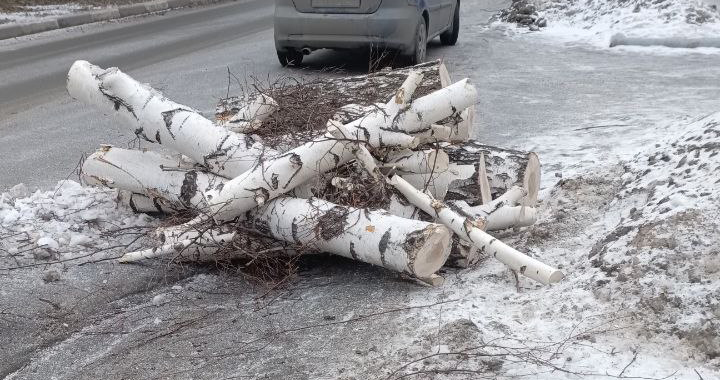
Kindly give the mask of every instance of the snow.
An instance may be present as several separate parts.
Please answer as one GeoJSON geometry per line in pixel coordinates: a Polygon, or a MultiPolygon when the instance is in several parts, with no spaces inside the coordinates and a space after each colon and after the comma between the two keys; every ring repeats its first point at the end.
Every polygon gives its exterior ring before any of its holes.
{"type": "MultiPolygon", "coordinates": [[[[489,258],[477,268],[446,277],[447,282],[438,297],[460,300],[443,307],[442,320],[470,319],[486,342],[491,341],[497,346],[484,348],[485,353],[512,353],[499,372],[508,377],[556,369],[552,379],[577,378],[577,373],[618,376],[628,364],[623,376],[681,379],[698,378],[695,369],[707,379],[720,377],[720,323],[720,244],[716,239],[720,223],[720,112],[689,122],[675,122],[640,152],[622,161],[598,162],[561,179],[542,192],[539,223],[518,234],[513,232],[497,236],[552,265],[562,268],[568,276],[557,285],[545,288],[522,279],[520,292],[515,290],[513,278],[503,266],[489,258]],[[529,361],[525,351],[506,348],[523,346],[538,356],[529,361]]],[[[482,363],[468,359],[469,368],[480,368],[482,363]]],[[[609,152],[612,157],[627,156],[627,152],[609,152]]],[[[428,302],[425,295],[415,303],[428,302]]]]}
{"type": "MultiPolygon", "coordinates": [[[[635,0],[540,0],[538,10],[540,14],[548,19],[548,26],[541,29],[536,38],[550,39],[570,44],[588,44],[604,48],[611,46],[611,40],[620,41],[626,40],[631,45],[655,45],[666,44],[691,47],[695,44],[700,44],[699,53],[720,53],[720,13],[717,8],[698,0],[667,0],[657,1],[635,0]]],[[[672,54],[667,48],[660,49],[656,47],[651,50],[672,54]]],[[[636,48],[621,47],[620,50],[636,50],[636,48]]]]}
{"type": "Polygon", "coordinates": [[[0,12],[0,24],[18,23],[20,24],[40,22],[54,19],[58,17],[79,12],[99,9],[99,7],[91,7],[71,3],[69,4],[51,5],[29,6],[23,7],[24,10],[19,12],[4,13],[0,12]]]}
{"type": "Polygon", "coordinates": [[[130,209],[116,203],[117,192],[84,186],[76,182],[67,180],[59,182],[55,188],[49,191],[38,190],[30,195],[23,184],[15,186],[5,193],[0,194],[0,251],[8,255],[0,255],[0,259],[5,264],[13,263],[16,265],[40,262],[49,263],[60,261],[81,259],[88,260],[101,259],[117,255],[117,246],[140,244],[144,231],[156,223],[153,219],[145,215],[134,214],[130,209]]]}

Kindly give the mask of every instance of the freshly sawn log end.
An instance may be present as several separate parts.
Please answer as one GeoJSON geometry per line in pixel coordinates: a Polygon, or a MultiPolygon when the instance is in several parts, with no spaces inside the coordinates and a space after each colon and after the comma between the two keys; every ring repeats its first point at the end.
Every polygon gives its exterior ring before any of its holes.
{"type": "Polygon", "coordinates": [[[419,231],[415,234],[411,234],[407,236],[405,244],[409,246],[406,249],[407,252],[414,252],[414,258],[408,262],[412,273],[419,278],[428,278],[442,267],[446,262],[451,250],[451,233],[449,229],[444,226],[436,224],[432,224],[423,230],[419,231]]]}

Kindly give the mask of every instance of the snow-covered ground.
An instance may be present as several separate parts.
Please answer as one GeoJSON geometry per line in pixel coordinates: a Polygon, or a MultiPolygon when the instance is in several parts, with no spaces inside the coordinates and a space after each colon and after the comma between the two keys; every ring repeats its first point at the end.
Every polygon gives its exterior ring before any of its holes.
{"type": "MultiPolygon", "coordinates": [[[[515,246],[524,247],[550,263],[561,265],[567,276],[559,285],[543,290],[532,286],[519,292],[514,291],[512,278],[498,263],[486,263],[481,272],[470,271],[451,277],[444,291],[448,298],[461,301],[444,306],[444,319],[465,318],[477,325],[479,335],[501,347],[484,349],[490,353],[511,352],[514,357],[504,364],[502,373],[507,376],[554,371],[549,379],[578,378],[578,374],[681,379],[698,378],[696,370],[706,379],[720,377],[720,244],[717,239],[720,227],[720,112],[689,123],[677,123],[641,153],[624,162],[588,165],[584,173],[562,179],[543,195],[540,222],[519,234],[507,233],[507,240],[515,246]]],[[[449,368],[447,362],[432,362],[432,368],[449,368]]],[[[460,359],[457,353],[444,358],[460,359]]]]}
{"type": "Polygon", "coordinates": [[[717,5],[701,0],[664,0],[660,1],[640,0],[537,0],[538,12],[549,21],[547,27],[541,29],[540,36],[565,43],[584,43],[606,48],[612,44],[688,46],[699,45],[702,52],[717,52],[720,47],[720,12],[717,5]]]}
{"type": "Polygon", "coordinates": [[[7,192],[0,194],[0,265],[4,268],[33,264],[71,261],[75,263],[117,257],[127,249],[138,246],[147,229],[153,226],[153,219],[143,214],[135,214],[128,208],[117,203],[117,192],[83,186],[73,180],[62,180],[52,189],[48,191],[37,190],[31,194],[23,184],[16,185],[7,192]]]}

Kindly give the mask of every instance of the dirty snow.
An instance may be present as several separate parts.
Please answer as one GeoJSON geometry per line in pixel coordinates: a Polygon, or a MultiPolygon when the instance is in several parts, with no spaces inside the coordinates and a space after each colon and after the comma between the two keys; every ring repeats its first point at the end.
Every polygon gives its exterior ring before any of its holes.
{"type": "Polygon", "coordinates": [[[51,20],[58,17],[80,12],[88,11],[96,9],[100,9],[100,7],[92,7],[84,5],[69,3],[71,4],[49,5],[30,6],[24,7],[24,11],[6,13],[0,12],[0,25],[4,24],[17,23],[22,24],[39,22],[51,20]]]}
{"type": "Polygon", "coordinates": [[[689,123],[676,123],[642,152],[624,162],[587,164],[585,172],[561,179],[543,195],[539,223],[519,233],[506,233],[506,242],[561,268],[568,275],[561,283],[545,289],[522,279],[520,293],[514,289],[515,280],[501,264],[488,260],[478,268],[447,276],[449,281],[439,293],[440,298],[460,300],[444,306],[441,317],[444,321],[469,320],[475,327],[470,329],[488,346],[480,349],[467,346],[454,349],[455,354],[443,354],[441,347],[433,360],[413,365],[404,372],[435,369],[486,369],[494,365],[493,372],[509,377],[548,372],[547,378],[560,379],[585,375],[679,379],[720,378],[720,242],[716,239],[720,234],[720,112],[689,123]],[[502,363],[489,364],[487,353],[508,355],[502,363]]]}
{"type": "Polygon", "coordinates": [[[0,194],[0,261],[2,267],[26,265],[36,263],[51,263],[72,260],[96,260],[117,256],[120,248],[129,245],[136,246],[141,243],[147,229],[153,226],[154,220],[146,215],[135,214],[128,208],[116,202],[117,191],[85,187],[74,181],[66,180],[58,183],[56,187],[49,191],[37,190],[31,193],[23,184],[16,185],[7,192],[0,194]]]}
{"type": "Polygon", "coordinates": [[[643,0],[538,0],[538,12],[548,20],[548,26],[537,33],[539,38],[549,38],[566,43],[581,43],[607,48],[613,39],[617,42],[624,41],[632,45],[637,44],[684,46],[691,47],[695,45],[706,46],[699,48],[701,53],[716,52],[720,46],[720,12],[717,5],[697,0],[661,0],[657,1],[643,0]]]}

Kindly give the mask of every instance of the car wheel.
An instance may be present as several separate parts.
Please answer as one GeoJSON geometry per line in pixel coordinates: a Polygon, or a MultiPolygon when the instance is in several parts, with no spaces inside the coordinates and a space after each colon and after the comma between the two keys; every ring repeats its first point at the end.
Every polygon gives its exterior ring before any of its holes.
{"type": "Polygon", "coordinates": [[[417,27],[415,37],[415,44],[414,51],[412,55],[408,57],[408,63],[411,65],[416,65],[421,63],[425,61],[427,50],[427,25],[423,16],[419,16],[418,26],[417,27]]]}
{"type": "Polygon", "coordinates": [[[458,1],[456,5],[451,27],[440,35],[441,44],[445,45],[452,46],[456,44],[458,39],[459,34],[460,22],[460,2],[458,1]]]}
{"type": "Polygon", "coordinates": [[[277,50],[277,54],[280,64],[284,67],[291,65],[297,66],[301,64],[303,60],[304,56],[302,53],[295,50],[277,50]]]}

